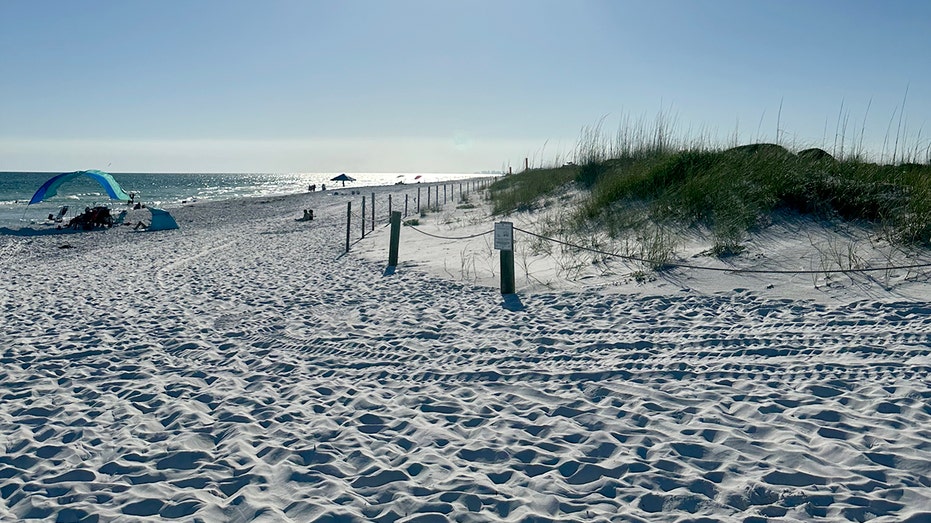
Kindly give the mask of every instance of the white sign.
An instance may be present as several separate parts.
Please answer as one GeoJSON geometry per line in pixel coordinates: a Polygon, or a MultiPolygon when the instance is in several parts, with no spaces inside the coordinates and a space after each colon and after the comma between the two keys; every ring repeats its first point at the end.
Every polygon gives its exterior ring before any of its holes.
{"type": "Polygon", "coordinates": [[[509,251],[513,250],[513,224],[510,222],[496,222],[494,230],[494,249],[499,250],[509,251]]]}

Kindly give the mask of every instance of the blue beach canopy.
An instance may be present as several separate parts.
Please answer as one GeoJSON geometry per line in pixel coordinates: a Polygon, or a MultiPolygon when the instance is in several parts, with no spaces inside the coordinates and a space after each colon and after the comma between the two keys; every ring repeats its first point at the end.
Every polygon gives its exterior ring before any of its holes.
{"type": "Polygon", "coordinates": [[[157,208],[151,207],[147,207],[152,216],[151,223],[145,231],[152,231],[178,229],[179,227],[177,223],[171,215],[167,211],[157,208]]]}
{"type": "Polygon", "coordinates": [[[47,181],[39,188],[30,201],[28,205],[34,204],[56,195],[58,190],[61,185],[78,177],[83,176],[89,177],[97,181],[106,191],[110,199],[119,200],[129,200],[130,198],[121,188],[115,180],[110,174],[97,170],[87,170],[56,175],[47,181]]]}

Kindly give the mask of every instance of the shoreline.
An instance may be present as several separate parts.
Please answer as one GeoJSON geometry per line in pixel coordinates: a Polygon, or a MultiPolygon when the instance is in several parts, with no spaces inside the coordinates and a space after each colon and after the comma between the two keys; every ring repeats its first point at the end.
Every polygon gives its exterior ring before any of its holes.
{"type": "MultiPolygon", "coordinates": [[[[142,174],[117,175],[117,180],[128,195],[132,191],[145,203],[170,209],[191,201],[213,201],[254,196],[266,197],[301,193],[311,185],[321,188],[324,184],[331,190],[341,190],[340,183],[331,181],[332,174],[313,173],[247,174],[223,174],[215,175],[204,173],[180,174],[153,173],[148,175],[142,174]]],[[[70,205],[72,209],[104,203],[116,204],[99,192],[100,187],[89,180],[78,179],[66,191],[51,202],[44,202],[30,206],[24,205],[45,180],[45,174],[26,179],[3,180],[5,189],[0,197],[0,226],[15,227],[31,222],[42,222],[49,213],[57,213],[61,205],[70,205]],[[27,222],[21,220],[28,215],[27,222]]],[[[356,173],[354,187],[395,185],[399,180],[413,186],[417,176],[430,183],[438,183],[452,179],[468,180],[488,178],[484,175],[458,175],[446,173],[403,174],[395,173],[356,173]]]]}

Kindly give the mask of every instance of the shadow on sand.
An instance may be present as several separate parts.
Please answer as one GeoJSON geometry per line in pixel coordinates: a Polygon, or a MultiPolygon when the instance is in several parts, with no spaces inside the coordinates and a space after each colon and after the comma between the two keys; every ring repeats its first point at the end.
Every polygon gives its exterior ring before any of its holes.
{"type": "Polygon", "coordinates": [[[521,311],[525,309],[524,305],[517,294],[507,294],[503,296],[503,300],[502,304],[503,308],[514,312],[521,311]]]}
{"type": "Polygon", "coordinates": [[[73,234],[87,232],[82,229],[74,229],[67,227],[57,228],[53,227],[43,228],[35,228],[25,227],[16,229],[5,227],[0,227],[0,235],[19,236],[36,236],[73,234]]]}

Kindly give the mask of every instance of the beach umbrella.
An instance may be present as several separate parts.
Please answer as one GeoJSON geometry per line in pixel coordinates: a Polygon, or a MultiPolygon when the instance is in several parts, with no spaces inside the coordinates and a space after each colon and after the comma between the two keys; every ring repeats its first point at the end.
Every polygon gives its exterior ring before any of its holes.
{"type": "Polygon", "coordinates": [[[344,186],[347,181],[351,182],[356,180],[355,179],[349,176],[344,173],[341,174],[331,179],[331,181],[338,181],[342,182],[342,186],[344,186]]]}
{"type": "Polygon", "coordinates": [[[38,203],[47,198],[55,196],[60,186],[76,178],[86,176],[96,181],[103,187],[110,199],[119,200],[129,200],[130,196],[125,193],[116,181],[110,174],[97,170],[88,170],[66,173],[57,175],[49,179],[39,188],[31,199],[28,205],[38,203]]]}

